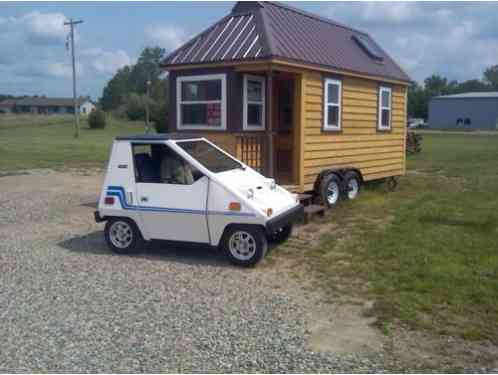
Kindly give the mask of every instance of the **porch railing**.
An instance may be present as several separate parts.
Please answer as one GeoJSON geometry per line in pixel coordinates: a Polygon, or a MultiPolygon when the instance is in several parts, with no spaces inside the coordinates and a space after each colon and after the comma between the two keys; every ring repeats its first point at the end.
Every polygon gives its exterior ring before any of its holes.
{"type": "Polygon", "coordinates": [[[261,173],[266,174],[267,168],[267,157],[268,153],[267,140],[267,136],[263,134],[242,134],[236,136],[236,146],[237,158],[239,159],[247,165],[261,173]]]}

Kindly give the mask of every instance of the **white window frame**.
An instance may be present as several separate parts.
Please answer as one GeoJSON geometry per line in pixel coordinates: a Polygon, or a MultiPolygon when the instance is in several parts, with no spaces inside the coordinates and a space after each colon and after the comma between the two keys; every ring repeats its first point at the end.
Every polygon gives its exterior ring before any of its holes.
{"type": "Polygon", "coordinates": [[[384,131],[388,131],[392,129],[392,89],[389,87],[385,86],[381,86],[379,87],[378,98],[378,130],[384,131]],[[389,125],[387,126],[383,126],[382,123],[382,111],[385,110],[389,110],[389,125]],[[388,92],[389,94],[389,106],[386,106],[388,107],[382,105],[382,96],[383,92],[388,92]]]}
{"type": "Polygon", "coordinates": [[[243,130],[250,131],[260,131],[265,129],[266,117],[266,82],[264,77],[260,76],[251,75],[245,74],[243,82],[243,130]],[[261,125],[252,125],[248,124],[247,118],[248,114],[248,104],[255,104],[262,105],[262,121],[261,125]],[[249,101],[247,92],[249,80],[253,81],[257,81],[261,83],[262,87],[262,101],[249,101]]]}
{"type": "Polygon", "coordinates": [[[211,75],[204,75],[182,76],[177,77],[176,82],[176,94],[177,126],[177,130],[185,130],[198,129],[202,130],[225,131],[226,129],[226,74],[213,74],[211,75]],[[209,104],[211,103],[221,103],[221,126],[210,126],[207,124],[182,124],[181,107],[182,104],[209,104]],[[182,101],[182,93],[181,91],[183,82],[202,81],[211,81],[214,80],[221,80],[221,100],[190,101],[182,101]]]}
{"type": "Polygon", "coordinates": [[[342,129],[342,81],[337,79],[326,78],[324,81],[323,110],[323,120],[324,118],[323,129],[326,130],[331,130],[338,131],[342,129]],[[328,106],[338,107],[338,121],[337,125],[328,125],[328,106]],[[328,103],[328,89],[329,85],[333,85],[338,86],[339,90],[338,91],[338,103],[328,103]]]}

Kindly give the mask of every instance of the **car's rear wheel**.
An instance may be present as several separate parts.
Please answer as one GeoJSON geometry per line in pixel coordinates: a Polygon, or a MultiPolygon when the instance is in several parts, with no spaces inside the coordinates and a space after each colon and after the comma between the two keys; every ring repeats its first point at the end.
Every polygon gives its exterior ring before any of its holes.
{"type": "Polygon", "coordinates": [[[135,253],[141,250],[143,243],[143,238],[137,226],[131,219],[125,218],[112,218],[107,221],[105,228],[105,239],[110,249],[114,252],[120,254],[128,254],[135,253]]]}
{"type": "Polygon", "coordinates": [[[225,253],[230,261],[235,264],[242,266],[253,266],[263,259],[266,254],[268,246],[266,235],[262,228],[256,226],[246,225],[237,225],[229,228],[225,234],[221,244],[225,253]]]}
{"type": "Polygon", "coordinates": [[[351,200],[355,199],[359,195],[361,187],[361,181],[359,176],[356,172],[352,171],[348,172],[347,172],[344,178],[344,186],[346,195],[349,200],[351,200]]]}

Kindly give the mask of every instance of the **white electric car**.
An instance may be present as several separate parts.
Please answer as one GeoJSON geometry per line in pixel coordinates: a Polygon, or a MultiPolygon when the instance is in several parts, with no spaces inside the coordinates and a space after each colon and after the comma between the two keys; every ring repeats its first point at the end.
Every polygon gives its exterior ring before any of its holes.
{"type": "Polygon", "coordinates": [[[265,177],[230,155],[206,139],[188,135],[140,135],[142,136],[119,137],[114,141],[103,187],[95,216],[97,222],[106,221],[105,238],[110,248],[117,253],[129,253],[139,251],[146,240],[164,240],[195,243],[202,243],[221,248],[232,262],[241,265],[254,265],[265,256],[269,240],[285,241],[292,231],[292,224],[303,215],[303,207],[299,203],[296,195],[275,184],[274,180],[265,177]]]}

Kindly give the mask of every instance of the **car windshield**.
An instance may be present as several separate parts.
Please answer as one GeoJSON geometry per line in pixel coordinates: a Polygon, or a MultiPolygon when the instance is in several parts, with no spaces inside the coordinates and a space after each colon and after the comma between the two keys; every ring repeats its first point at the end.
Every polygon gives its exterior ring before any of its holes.
{"type": "Polygon", "coordinates": [[[176,143],[179,146],[191,156],[212,172],[217,173],[237,169],[242,169],[243,165],[228,156],[210,144],[204,141],[182,141],[176,143]]]}

